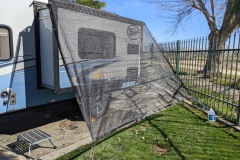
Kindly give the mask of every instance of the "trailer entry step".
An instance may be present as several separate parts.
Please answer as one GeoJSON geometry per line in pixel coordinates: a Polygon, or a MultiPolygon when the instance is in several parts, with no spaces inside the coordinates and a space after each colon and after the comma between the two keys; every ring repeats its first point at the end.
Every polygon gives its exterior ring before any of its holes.
{"type": "Polygon", "coordinates": [[[17,141],[21,140],[26,143],[28,144],[29,154],[29,159],[31,156],[31,149],[33,145],[38,144],[44,141],[49,140],[53,146],[53,148],[57,148],[55,144],[53,142],[52,137],[48,134],[38,129],[34,129],[36,130],[32,130],[24,133],[17,136],[17,141]]]}

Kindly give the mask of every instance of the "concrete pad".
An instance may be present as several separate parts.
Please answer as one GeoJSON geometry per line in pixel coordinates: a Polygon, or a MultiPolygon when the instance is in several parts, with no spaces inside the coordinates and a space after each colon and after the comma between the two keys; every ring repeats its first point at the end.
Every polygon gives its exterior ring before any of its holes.
{"type": "MultiPolygon", "coordinates": [[[[25,157],[25,159],[28,158],[28,146],[21,143],[17,143],[17,136],[33,129],[39,129],[47,133],[52,137],[53,141],[57,147],[57,149],[54,149],[49,141],[42,142],[37,145],[32,147],[31,154],[32,159],[37,159],[41,157],[45,156],[72,145],[76,143],[80,144],[75,146],[80,146],[88,142],[89,143],[92,141],[90,140],[86,142],[91,136],[86,123],[83,118],[77,103],[75,102],[69,102],[43,107],[36,109],[28,111],[22,112],[18,112],[6,115],[0,115],[0,146],[6,150],[1,150],[0,155],[1,155],[0,160],[12,159],[16,156],[11,156],[18,154],[25,157]]],[[[16,159],[21,160],[18,156],[16,159]]],[[[61,154],[55,154],[59,156],[61,154]]],[[[65,153],[68,151],[64,151],[65,153]]]]}
{"type": "Polygon", "coordinates": [[[67,153],[77,149],[82,146],[88,144],[92,142],[92,138],[90,137],[88,137],[84,139],[71,145],[56,151],[44,156],[43,156],[38,159],[43,160],[52,160],[56,159],[61,156],[62,156],[67,153]]]}
{"type": "Polygon", "coordinates": [[[8,151],[8,150],[1,147],[0,148],[0,160],[26,160],[26,158],[20,155],[18,155],[10,151],[8,151]]]}

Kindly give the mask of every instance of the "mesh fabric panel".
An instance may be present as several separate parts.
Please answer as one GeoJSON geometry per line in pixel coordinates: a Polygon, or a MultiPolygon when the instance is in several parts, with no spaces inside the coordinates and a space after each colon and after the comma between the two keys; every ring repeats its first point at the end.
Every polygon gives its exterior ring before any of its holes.
{"type": "Polygon", "coordinates": [[[49,6],[52,20],[61,53],[72,85],[81,110],[86,121],[94,141],[95,141],[124,125],[143,118],[155,112],[168,106],[183,100],[188,94],[160,51],[159,47],[144,23],[139,21],[123,17],[107,12],[60,0],[49,0],[49,6]]]}

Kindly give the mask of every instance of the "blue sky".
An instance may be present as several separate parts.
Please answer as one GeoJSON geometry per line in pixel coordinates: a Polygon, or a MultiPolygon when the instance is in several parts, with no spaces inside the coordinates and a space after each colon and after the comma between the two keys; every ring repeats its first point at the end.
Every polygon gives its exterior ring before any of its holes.
{"type": "Polygon", "coordinates": [[[184,29],[183,28],[179,28],[178,33],[172,36],[168,31],[170,27],[170,23],[167,23],[167,19],[164,19],[159,16],[159,12],[157,8],[156,4],[153,4],[147,3],[147,0],[102,0],[106,2],[106,5],[105,10],[111,12],[115,13],[121,16],[122,16],[139,20],[145,22],[145,23],[157,41],[158,42],[163,42],[193,38],[205,36],[207,36],[209,32],[209,29],[207,23],[203,17],[199,16],[194,17],[193,19],[188,22],[184,29]]]}

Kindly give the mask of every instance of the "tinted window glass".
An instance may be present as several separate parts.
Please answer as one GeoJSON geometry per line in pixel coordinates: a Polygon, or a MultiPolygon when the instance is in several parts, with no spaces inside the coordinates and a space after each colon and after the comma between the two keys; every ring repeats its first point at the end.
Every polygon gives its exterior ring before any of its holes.
{"type": "Polygon", "coordinates": [[[0,60],[5,59],[9,59],[11,55],[10,50],[10,40],[9,31],[5,28],[0,28],[0,60]]]}

